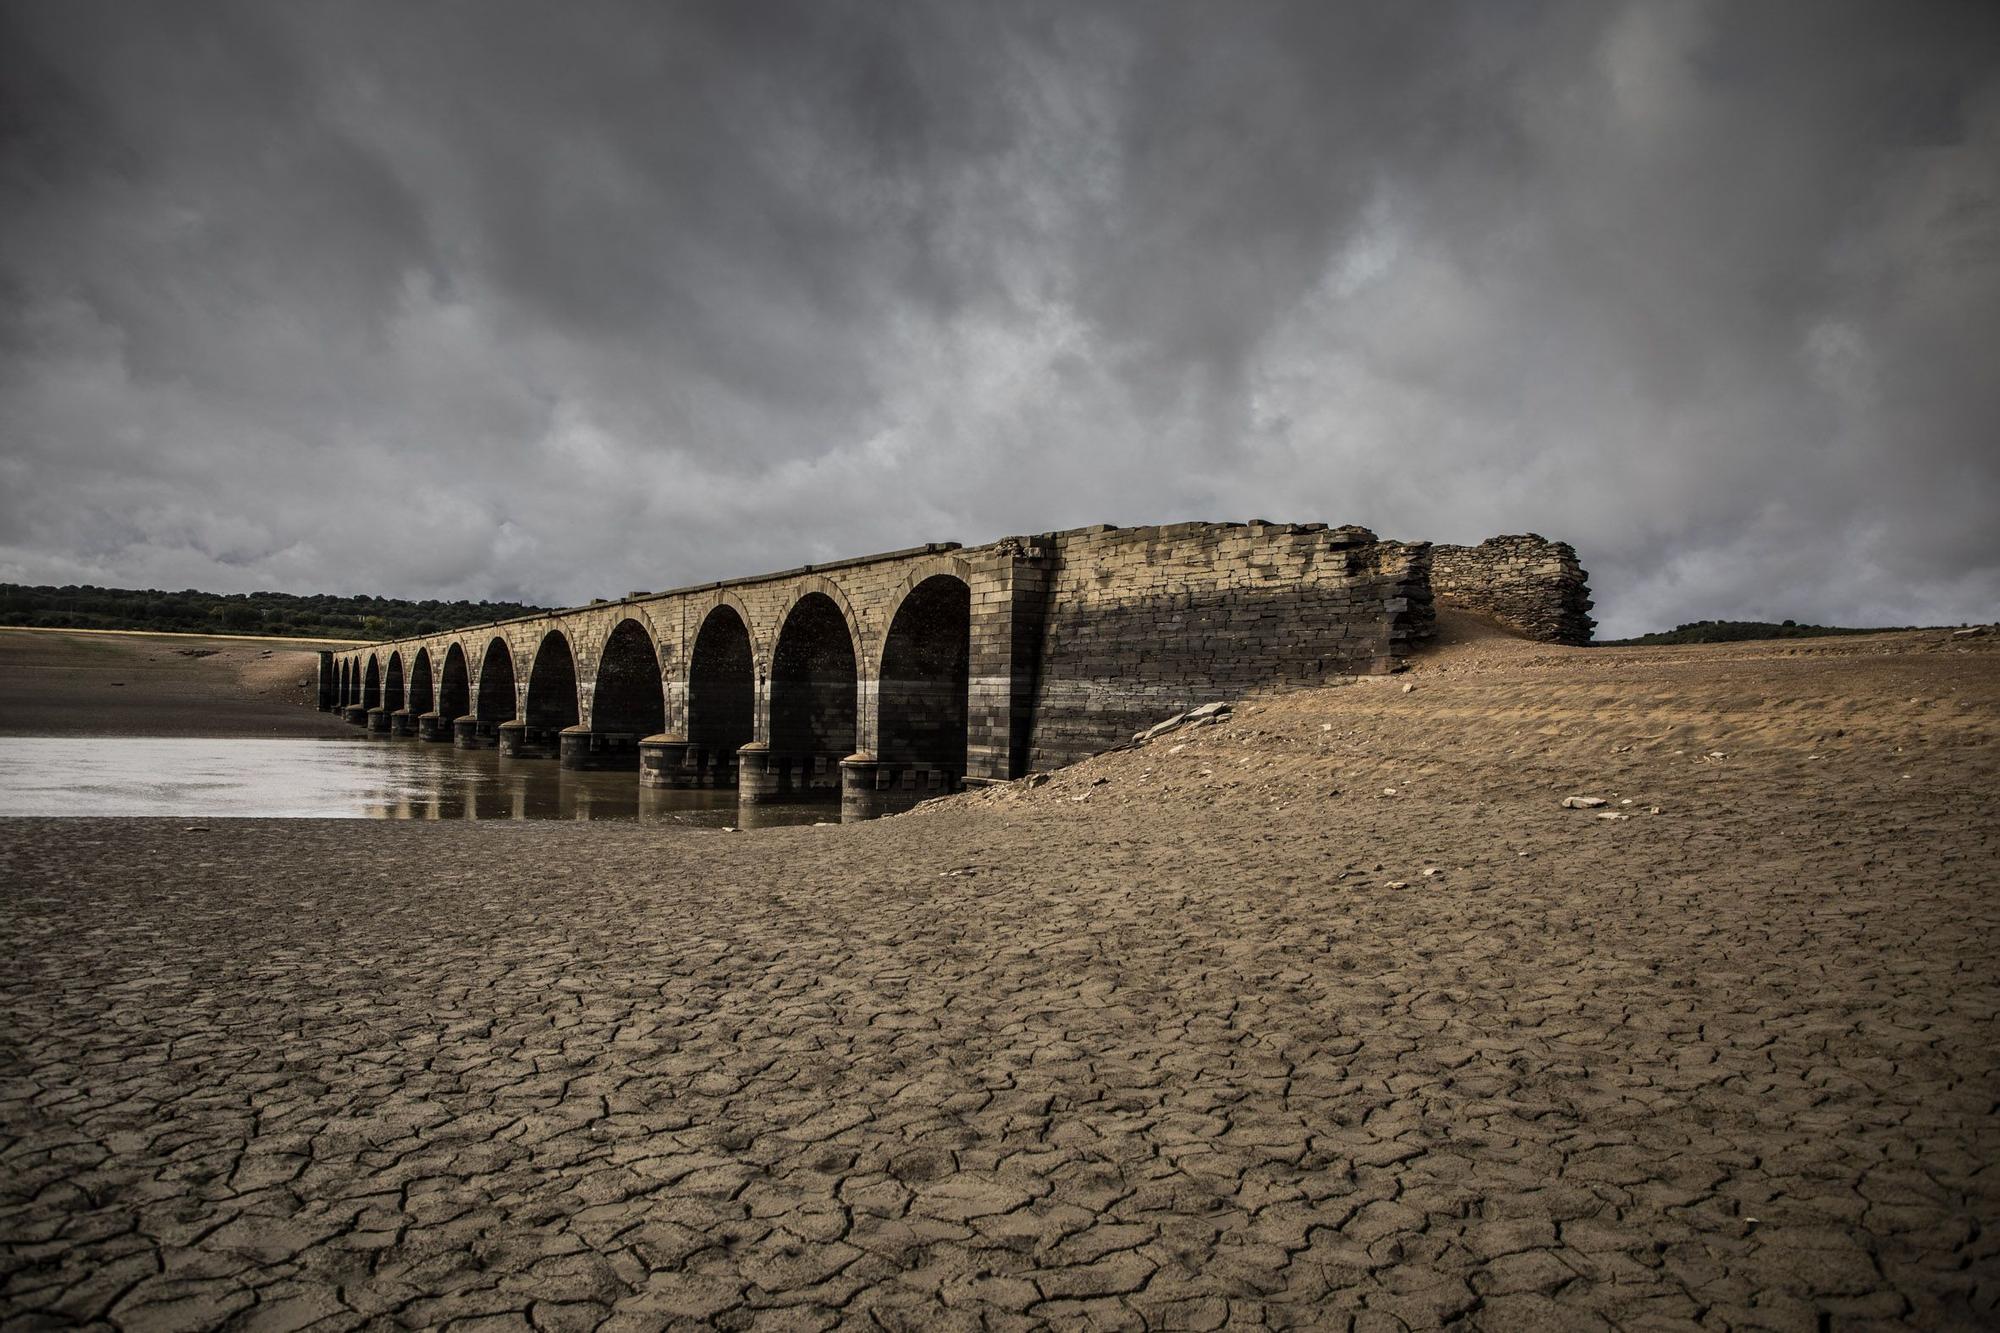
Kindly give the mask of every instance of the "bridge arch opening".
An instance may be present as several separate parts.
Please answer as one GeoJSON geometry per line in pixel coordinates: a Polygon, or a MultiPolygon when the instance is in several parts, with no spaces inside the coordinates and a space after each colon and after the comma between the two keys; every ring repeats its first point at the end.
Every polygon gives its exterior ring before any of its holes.
{"type": "Polygon", "coordinates": [[[518,701],[513,655],[504,638],[496,635],[482,649],[476,684],[467,687],[468,652],[458,643],[452,643],[443,667],[440,707],[449,723],[454,744],[463,749],[493,748],[500,743],[500,728],[516,718],[518,701]]]}
{"type": "Polygon", "coordinates": [[[429,713],[433,705],[433,674],[429,650],[425,648],[418,651],[413,661],[410,673],[406,708],[413,715],[429,713]]]}
{"type": "Polygon", "coordinates": [[[736,785],[737,750],[754,739],[756,686],[754,654],[748,628],[737,609],[724,603],[713,608],[704,619],[690,655],[688,685],[688,720],[689,762],[697,768],[704,780],[717,786],[736,785]]]}
{"type": "Polygon", "coordinates": [[[468,672],[464,648],[454,641],[447,649],[439,676],[439,693],[437,710],[446,720],[453,720],[470,712],[468,672]]]}
{"type": "Polygon", "coordinates": [[[517,688],[512,653],[503,638],[495,637],[489,642],[483,655],[475,715],[480,722],[494,725],[515,719],[517,707],[517,688]]]}
{"type": "Polygon", "coordinates": [[[577,725],[579,718],[577,679],[574,658],[568,639],[561,631],[551,629],[541,640],[531,664],[527,696],[522,719],[532,739],[553,745],[555,736],[566,728],[577,725]]]}
{"type": "Polygon", "coordinates": [[[592,732],[638,739],[665,731],[664,689],[659,659],[650,633],[634,619],[622,620],[607,639],[597,672],[593,696],[592,732]]]}
{"type": "Polygon", "coordinates": [[[351,705],[359,702],[360,691],[357,664],[351,659],[343,664],[343,704],[351,705]]]}
{"type": "Polygon", "coordinates": [[[383,704],[385,711],[393,712],[404,708],[404,669],[400,652],[392,652],[389,658],[384,680],[383,693],[383,704]]]}
{"type": "Polygon", "coordinates": [[[811,592],[797,600],[780,631],[772,662],[770,712],[770,762],[778,772],[779,782],[798,795],[838,795],[840,788],[840,761],[854,752],[857,735],[858,676],[855,647],[846,619],[837,604],[824,593],[811,592]]]}
{"type": "Polygon", "coordinates": [[[372,653],[367,661],[363,682],[361,701],[363,707],[371,710],[381,704],[380,672],[377,659],[372,653]]]}
{"type": "Polygon", "coordinates": [[[966,773],[970,626],[970,589],[966,582],[952,574],[936,574],[910,590],[897,607],[884,642],[880,676],[878,759],[900,771],[894,778],[906,791],[928,794],[957,789],[966,773]]]}

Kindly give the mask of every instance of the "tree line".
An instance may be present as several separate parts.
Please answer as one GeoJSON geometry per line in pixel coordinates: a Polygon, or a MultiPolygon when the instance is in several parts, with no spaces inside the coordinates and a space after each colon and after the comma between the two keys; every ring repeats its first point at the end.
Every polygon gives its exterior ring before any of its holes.
{"type": "Polygon", "coordinates": [[[1607,646],[1694,644],[1850,635],[1880,633],[1895,627],[1858,628],[1801,624],[1789,619],[1780,623],[1766,622],[1704,620],[1680,625],[1671,631],[1655,632],[1627,639],[1601,641],[1607,646]]]}
{"type": "Polygon", "coordinates": [[[0,584],[0,625],[92,629],[113,629],[377,640],[418,636],[541,612],[546,608],[511,602],[413,601],[366,596],[300,595],[263,591],[244,594],[106,588],[86,585],[40,586],[0,584]]]}

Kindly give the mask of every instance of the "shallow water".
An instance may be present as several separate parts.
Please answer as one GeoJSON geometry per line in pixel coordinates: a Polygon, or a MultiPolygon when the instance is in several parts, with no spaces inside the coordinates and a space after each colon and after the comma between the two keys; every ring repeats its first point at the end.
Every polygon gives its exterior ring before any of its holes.
{"type": "Polygon", "coordinates": [[[492,750],[471,751],[407,740],[349,740],[30,737],[0,739],[0,816],[102,816],[540,820],[615,820],[709,826],[839,821],[837,805],[768,806],[739,812],[736,791],[665,791],[640,787],[636,772],[574,772],[561,769],[552,759],[505,759],[492,750]]]}

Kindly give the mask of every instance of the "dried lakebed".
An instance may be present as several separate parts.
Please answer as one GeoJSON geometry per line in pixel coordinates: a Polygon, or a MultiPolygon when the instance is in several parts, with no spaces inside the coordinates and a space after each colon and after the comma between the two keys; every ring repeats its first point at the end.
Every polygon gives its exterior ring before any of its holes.
{"type": "Polygon", "coordinates": [[[729,833],[625,823],[243,820],[196,834],[161,820],[13,820],[0,829],[6,1042],[0,1092],[2,1314],[24,1328],[100,1320],[127,1328],[1189,1327],[1826,1328],[1991,1326],[2000,1296],[2000,826],[1999,657],[1911,636],[1805,649],[1555,651],[1477,642],[1430,654],[1406,679],[1241,704],[1230,721],[873,824],[729,833]]]}

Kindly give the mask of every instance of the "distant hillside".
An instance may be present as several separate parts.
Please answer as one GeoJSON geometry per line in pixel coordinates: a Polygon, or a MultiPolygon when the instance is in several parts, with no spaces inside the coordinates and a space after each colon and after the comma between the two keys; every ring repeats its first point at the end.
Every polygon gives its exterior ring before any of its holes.
{"type": "Polygon", "coordinates": [[[226,595],[187,590],[176,592],[79,586],[33,586],[0,584],[0,625],[58,628],[149,630],[173,632],[277,635],[306,638],[385,639],[408,637],[541,612],[544,608],[508,602],[408,601],[367,596],[295,595],[273,592],[226,595]]]}
{"type": "Polygon", "coordinates": [[[1801,624],[1788,620],[1783,622],[1701,621],[1683,624],[1670,631],[1652,633],[1628,639],[1598,641],[1607,645],[1668,645],[1818,637],[1880,633],[1896,627],[1859,628],[1801,624]]]}

